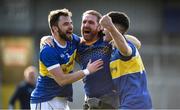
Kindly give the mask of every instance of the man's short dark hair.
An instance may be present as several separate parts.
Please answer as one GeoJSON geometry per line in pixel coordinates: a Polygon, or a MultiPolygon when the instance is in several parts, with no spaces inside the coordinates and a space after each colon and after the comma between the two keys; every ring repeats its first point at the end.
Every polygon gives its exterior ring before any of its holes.
{"type": "Polygon", "coordinates": [[[58,21],[60,16],[70,16],[71,18],[72,14],[69,10],[64,8],[65,9],[61,9],[50,11],[50,12],[48,16],[48,21],[50,29],[52,29],[53,24],[55,26],[57,26],[58,21]]]}
{"type": "Polygon", "coordinates": [[[111,18],[113,23],[119,25],[124,28],[124,31],[127,31],[129,27],[130,22],[129,18],[125,13],[116,11],[112,11],[108,13],[108,16],[112,17],[111,18]]]}

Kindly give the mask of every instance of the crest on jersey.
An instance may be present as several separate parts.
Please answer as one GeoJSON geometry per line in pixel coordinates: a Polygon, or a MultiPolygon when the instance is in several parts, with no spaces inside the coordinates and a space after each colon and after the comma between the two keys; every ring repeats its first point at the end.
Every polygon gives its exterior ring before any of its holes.
{"type": "Polygon", "coordinates": [[[66,56],[64,54],[60,54],[60,57],[63,58],[66,56]]]}
{"type": "Polygon", "coordinates": [[[71,57],[67,52],[66,54],[69,59],[71,57]]]}

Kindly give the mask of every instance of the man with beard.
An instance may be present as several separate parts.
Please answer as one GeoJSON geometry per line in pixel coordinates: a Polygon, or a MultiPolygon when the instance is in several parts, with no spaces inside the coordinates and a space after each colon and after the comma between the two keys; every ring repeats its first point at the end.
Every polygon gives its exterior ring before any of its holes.
{"type": "Polygon", "coordinates": [[[111,11],[106,15],[101,18],[100,23],[103,26],[105,35],[104,38],[107,41],[111,41],[114,46],[111,58],[111,62],[110,65],[112,77],[117,87],[119,93],[120,105],[119,109],[152,109],[152,104],[150,95],[147,86],[146,72],[140,55],[137,48],[136,47],[132,42],[127,40],[124,36],[124,35],[127,31],[129,27],[129,20],[128,16],[124,13],[115,11],[111,11]]]}
{"type": "MultiPolygon", "coordinates": [[[[79,45],[77,49],[77,55],[76,59],[78,63],[79,63],[82,69],[83,69],[87,66],[89,59],[94,60],[101,58],[104,62],[103,66],[104,68],[96,72],[97,73],[92,75],[86,76],[83,80],[84,84],[84,88],[86,96],[85,100],[84,109],[111,109],[118,108],[119,103],[119,99],[116,91],[116,87],[114,86],[110,72],[109,64],[112,50],[112,46],[108,42],[104,42],[103,38],[102,29],[99,23],[99,21],[102,17],[100,13],[94,10],[89,10],[85,12],[84,11],[82,18],[81,31],[82,37],[82,41],[79,45]]],[[[48,39],[44,37],[42,41],[43,44],[46,43],[53,46],[53,44],[50,39],[48,39]]],[[[133,37],[128,37],[131,38],[133,37]]]]}
{"type": "Polygon", "coordinates": [[[52,34],[53,42],[55,47],[53,48],[47,45],[45,45],[41,48],[40,53],[39,65],[40,75],[39,75],[36,87],[32,93],[31,96],[31,109],[33,110],[40,109],[45,110],[60,109],[65,110],[63,109],[69,110],[69,105],[68,107],[67,101],[72,101],[72,83],[76,81],[101,69],[103,64],[102,60],[96,60],[92,64],[90,60],[87,65],[86,69],[78,71],[73,73],[72,70],[74,66],[74,59],[76,55],[76,52],[77,44],[79,44],[80,40],[75,34],[72,34],[73,30],[73,27],[71,18],[72,14],[66,9],[60,9],[62,10],[57,10],[51,11],[48,17],[48,21],[50,29],[52,34]]]}
{"type": "MultiPolygon", "coordinates": [[[[99,24],[99,20],[101,19],[102,15],[98,12],[94,10],[89,10],[85,12],[84,11],[82,18],[81,30],[82,38],[82,42],[78,45],[77,49],[77,53],[76,60],[80,65],[82,69],[85,69],[90,58],[93,62],[94,61],[98,59],[102,59],[104,62],[103,67],[104,68],[96,72],[97,75],[91,75],[84,77],[83,81],[84,83],[84,88],[86,96],[85,101],[85,103],[83,107],[85,109],[113,109],[118,107],[119,102],[118,96],[115,89],[110,72],[109,64],[111,55],[111,46],[108,42],[104,42],[103,39],[102,32],[101,28],[99,24]]],[[[47,42],[48,45],[50,41],[50,46],[51,45],[55,44],[53,43],[51,41],[46,40],[46,41],[43,40],[47,38],[43,38],[42,42],[47,42]]]]}
{"type": "MultiPolygon", "coordinates": [[[[84,85],[85,95],[86,93],[85,100],[84,109],[117,109],[119,106],[119,99],[117,91],[112,79],[109,66],[110,65],[110,61],[112,50],[112,45],[108,42],[104,41],[102,32],[102,28],[99,22],[102,16],[100,13],[94,10],[89,10],[85,12],[84,11],[82,18],[81,29],[81,33],[83,41],[78,47],[77,50],[77,61],[81,66],[83,70],[86,67],[88,63],[88,59],[95,60],[101,58],[104,62],[103,66],[104,68],[98,71],[94,74],[87,76],[83,79],[84,85]]],[[[138,44],[137,39],[133,39],[133,40],[135,44],[136,42],[138,46],[141,44],[138,44]]],[[[129,36],[128,36],[129,39],[135,37],[129,36]]]]}
{"type": "Polygon", "coordinates": [[[83,37],[83,42],[78,46],[77,51],[77,61],[83,69],[87,66],[89,58],[93,61],[101,58],[104,62],[103,66],[104,68],[96,72],[97,73],[92,75],[86,76],[83,80],[84,84],[84,88],[86,96],[85,100],[84,109],[114,109],[118,107],[118,100],[117,93],[114,86],[110,72],[109,64],[111,55],[111,46],[108,42],[104,42],[103,40],[103,36],[101,36],[101,31],[102,33],[101,27],[99,23],[100,18],[101,20],[102,15],[98,12],[94,10],[89,10],[85,12],[84,11],[82,18],[81,29],[81,33],[83,37]]]}

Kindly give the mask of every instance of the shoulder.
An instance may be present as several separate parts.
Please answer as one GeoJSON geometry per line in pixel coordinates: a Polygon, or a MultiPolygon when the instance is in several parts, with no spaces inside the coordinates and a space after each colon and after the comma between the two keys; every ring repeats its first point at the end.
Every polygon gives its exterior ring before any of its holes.
{"type": "Polygon", "coordinates": [[[39,56],[40,54],[40,59],[44,58],[48,59],[46,58],[51,58],[57,56],[56,47],[51,47],[47,45],[45,45],[41,50],[39,56]]]}
{"type": "Polygon", "coordinates": [[[137,49],[140,49],[141,47],[141,43],[139,39],[136,37],[128,34],[124,36],[126,37],[125,38],[136,46],[137,49]]]}
{"type": "Polygon", "coordinates": [[[21,81],[17,87],[18,89],[22,89],[26,86],[26,82],[25,81],[21,81]]]}
{"type": "Polygon", "coordinates": [[[129,46],[131,47],[132,51],[132,55],[130,56],[134,57],[139,55],[139,53],[138,49],[135,44],[130,41],[127,41],[129,46]]]}
{"type": "Polygon", "coordinates": [[[57,47],[52,47],[48,45],[47,45],[43,46],[44,47],[40,50],[40,54],[45,54],[54,53],[55,52],[55,48],[57,47]]]}
{"type": "Polygon", "coordinates": [[[129,56],[123,56],[125,55],[121,54],[121,51],[115,47],[113,50],[114,50],[113,54],[115,54],[113,55],[119,58],[124,61],[129,61],[131,58],[136,56],[137,50],[133,43],[127,40],[127,42],[129,46],[132,50],[132,54],[129,56]]]}
{"type": "Polygon", "coordinates": [[[72,36],[72,41],[75,42],[80,43],[80,37],[78,35],[74,34],[72,36]]]}

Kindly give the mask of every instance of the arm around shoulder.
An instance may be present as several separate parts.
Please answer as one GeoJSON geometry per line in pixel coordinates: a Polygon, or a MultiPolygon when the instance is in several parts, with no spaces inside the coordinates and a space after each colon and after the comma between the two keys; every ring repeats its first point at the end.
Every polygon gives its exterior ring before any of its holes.
{"type": "Polygon", "coordinates": [[[138,38],[134,36],[130,35],[125,35],[126,39],[133,43],[136,47],[138,49],[142,48],[141,47],[141,43],[139,39],[138,41],[138,38]]]}

